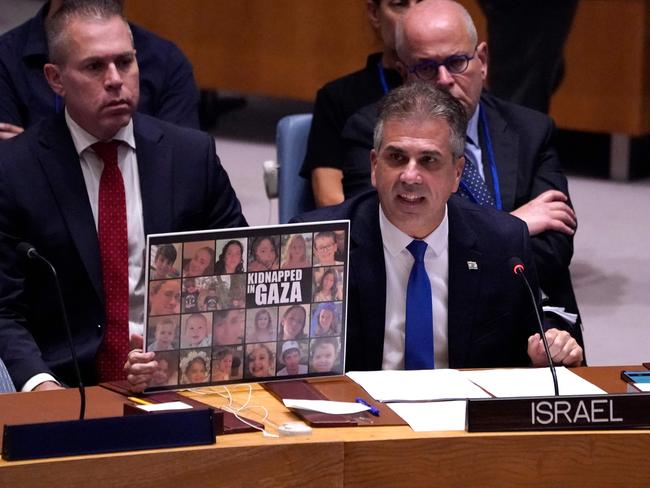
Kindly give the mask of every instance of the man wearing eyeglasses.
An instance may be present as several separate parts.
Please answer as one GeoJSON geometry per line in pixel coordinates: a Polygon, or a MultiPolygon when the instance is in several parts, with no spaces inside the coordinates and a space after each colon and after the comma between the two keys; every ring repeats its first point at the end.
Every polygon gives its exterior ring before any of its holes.
{"type": "Polygon", "coordinates": [[[340,261],[337,261],[335,256],[337,251],[336,234],[333,232],[326,231],[317,233],[314,237],[314,250],[317,260],[317,266],[331,266],[344,264],[340,261]]]}
{"type": "MultiPolygon", "coordinates": [[[[573,235],[578,224],[568,196],[568,186],[553,144],[554,124],[546,115],[496,98],[482,88],[488,72],[488,48],[485,42],[479,43],[473,21],[465,9],[456,2],[448,0],[428,0],[412,7],[397,24],[396,47],[399,59],[397,68],[406,82],[418,80],[429,82],[447,91],[462,103],[469,119],[465,152],[465,168],[458,193],[474,202],[506,211],[526,222],[532,239],[541,288],[549,298],[548,304],[574,315],[559,317],[556,309],[547,309],[547,321],[567,320],[575,323],[571,334],[582,342],[577,306],[570,279],[569,266],[573,251],[573,235]]],[[[346,198],[370,188],[369,154],[372,147],[372,132],[378,111],[374,104],[363,108],[349,119],[342,133],[344,152],[343,185],[346,198]]]]}

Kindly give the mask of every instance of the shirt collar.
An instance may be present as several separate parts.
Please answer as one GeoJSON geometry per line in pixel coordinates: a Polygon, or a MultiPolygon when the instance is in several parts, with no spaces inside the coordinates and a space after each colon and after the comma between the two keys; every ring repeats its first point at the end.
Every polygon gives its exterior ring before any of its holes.
{"type": "MultiPolygon", "coordinates": [[[[379,204],[379,222],[384,248],[388,251],[391,256],[395,257],[401,253],[414,239],[399,229],[389,221],[379,204]]],[[[428,246],[427,252],[432,251],[435,256],[440,256],[448,245],[448,220],[447,205],[445,205],[445,211],[443,219],[436,229],[435,229],[427,236],[422,240],[426,242],[428,246]]]]}
{"type": "Polygon", "coordinates": [[[478,125],[479,117],[480,104],[478,103],[472,116],[468,121],[466,136],[473,145],[478,147],[479,145],[478,125]]]}
{"type": "MultiPolygon", "coordinates": [[[[74,145],[78,155],[80,155],[93,144],[100,141],[99,139],[89,133],[73,120],[70,116],[66,107],[65,112],[65,119],[71,134],[74,145]]],[[[135,142],[133,130],[133,121],[132,117],[128,124],[120,129],[112,138],[114,140],[118,140],[126,144],[135,151],[135,142]]]]}

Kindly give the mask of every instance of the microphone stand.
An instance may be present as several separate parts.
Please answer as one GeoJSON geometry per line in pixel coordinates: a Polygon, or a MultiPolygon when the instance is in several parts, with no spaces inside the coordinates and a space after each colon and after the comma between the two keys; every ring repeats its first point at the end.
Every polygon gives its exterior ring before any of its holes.
{"type": "Polygon", "coordinates": [[[551,357],[549,347],[542,324],[541,319],[533,291],[524,273],[524,266],[519,262],[514,266],[513,271],[522,281],[527,289],[535,311],[537,322],[547,358],[552,377],[555,396],[559,396],[559,388],[556,370],[551,357]]]}
{"type": "Polygon", "coordinates": [[[71,354],[76,376],[78,381],[78,386],[80,397],[80,407],[79,420],[83,420],[85,416],[86,402],[85,388],[83,384],[79,366],[76,354],[76,349],[73,342],[72,335],[59,282],[57,273],[55,268],[51,262],[38,253],[34,247],[27,243],[22,243],[18,244],[17,249],[25,253],[29,259],[39,260],[46,264],[53,275],[59,304],[66,333],[69,347],[71,354]]]}

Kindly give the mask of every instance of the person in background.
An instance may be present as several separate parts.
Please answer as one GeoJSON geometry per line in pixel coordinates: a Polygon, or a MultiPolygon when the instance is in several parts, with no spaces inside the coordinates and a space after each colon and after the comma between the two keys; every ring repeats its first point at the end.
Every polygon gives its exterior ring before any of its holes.
{"type": "MultiPolygon", "coordinates": [[[[16,242],[29,242],[55,266],[58,276],[84,383],[89,385],[102,381],[127,380],[132,391],[142,391],[149,383],[157,366],[153,352],[143,353],[145,290],[144,236],[150,234],[247,226],[241,207],[215,152],[214,139],[205,133],[176,126],[136,112],[140,96],[139,69],[129,25],[122,16],[120,6],[105,0],[68,1],[47,21],[48,60],[43,69],[51,90],[64,100],[64,109],[0,145],[0,304],[0,353],[18,390],[55,389],[77,384],[74,365],[60,318],[51,311],[60,309],[51,282],[40,264],[21,255],[16,242]]],[[[181,280],[152,281],[150,310],[154,313],[161,286],[168,294],[157,312],[179,314],[181,280]]]]}
{"type": "MultiPolygon", "coordinates": [[[[65,99],[51,89],[43,73],[44,66],[50,61],[46,33],[46,24],[65,3],[79,3],[84,0],[50,0],[32,19],[0,36],[0,140],[11,138],[53,114],[63,112],[65,99]]],[[[130,23],[139,70],[140,84],[140,94],[137,111],[176,124],[199,129],[198,108],[198,91],[190,62],[174,44],[137,25],[130,23]]],[[[123,1],[117,0],[105,0],[106,4],[111,3],[121,11],[123,1]]]]}
{"type": "Polygon", "coordinates": [[[310,181],[317,207],[339,203],[344,199],[341,181],[343,177],[343,157],[340,136],[347,119],[359,109],[369,104],[377,101],[391,89],[401,84],[402,80],[395,68],[397,59],[394,35],[396,22],[409,9],[422,0],[365,0],[370,23],[381,43],[382,51],[369,55],[363,69],[347,75],[327,83],[317,92],[307,147],[307,151],[300,175],[310,181]]]}
{"type": "MultiPolygon", "coordinates": [[[[547,297],[545,319],[549,324],[564,328],[559,322],[566,322],[577,340],[583,344],[580,316],[571,280],[569,267],[573,253],[573,239],[577,226],[577,218],[570,201],[567,181],[554,144],[555,132],[553,121],[547,115],[501,100],[482,89],[488,72],[488,45],[484,42],[479,42],[474,24],[468,12],[457,2],[449,0],[428,0],[410,8],[397,24],[396,44],[399,60],[396,65],[406,83],[421,82],[428,83],[448,92],[462,104],[468,118],[464,154],[466,162],[458,191],[461,196],[479,204],[508,212],[526,222],[532,239],[535,259],[541,288],[547,297]],[[556,314],[558,308],[570,314],[556,314]]],[[[343,182],[348,196],[361,193],[371,188],[370,152],[373,146],[373,132],[377,119],[377,104],[365,107],[349,118],[342,135],[346,152],[343,182]]]]}

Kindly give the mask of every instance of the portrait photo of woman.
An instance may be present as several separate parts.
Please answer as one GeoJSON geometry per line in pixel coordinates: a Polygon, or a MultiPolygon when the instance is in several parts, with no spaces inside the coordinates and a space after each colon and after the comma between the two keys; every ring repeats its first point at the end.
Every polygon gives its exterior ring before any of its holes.
{"type": "Polygon", "coordinates": [[[189,242],[184,244],[183,257],[183,277],[189,277],[209,275],[213,274],[214,266],[215,248],[215,241],[202,241],[200,242],[189,242]]]}
{"type": "Polygon", "coordinates": [[[340,323],[342,304],[339,302],[335,303],[331,302],[323,302],[313,307],[310,332],[310,337],[323,337],[340,335],[341,330],[340,323]]]}
{"type": "Polygon", "coordinates": [[[316,302],[333,301],[342,300],[343,293],[342,274],[342,267],[335,268],[326,268],[320,269],[314,272],[314,286],[313,301],[316,302]]]}
{"type": "Polygon", "coordinates": [[[244,246],[240,240],[231,240],[227,241],[217,241],[217,252],[219,255],[215,267],[215,274],[231,274],[244,272],[244,262],[245,250],[244,246]]]}

